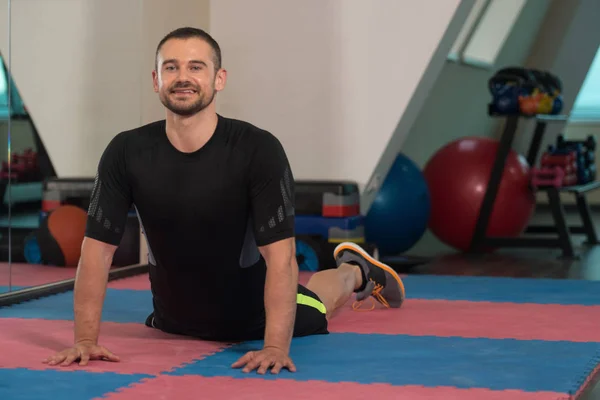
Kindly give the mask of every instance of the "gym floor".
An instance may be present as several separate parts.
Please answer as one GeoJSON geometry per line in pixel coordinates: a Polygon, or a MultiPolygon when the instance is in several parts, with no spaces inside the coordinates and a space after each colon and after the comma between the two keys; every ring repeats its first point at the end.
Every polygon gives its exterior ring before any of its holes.
{"type": "MultiPolygon", "coordinates": [[[[411,254],[434,258],[431,262],[427,264],[411,268],[410,274],[440,275],[506,276],[511,277],[565,279],[600,280],[600,246],[588,247],[583,244],[585,238],[578,235],[573,235],[573,242],[579,257],[575,259],[565,259],[561,257],[561,251],[554,249],[529,249],[513,248],[501,249],[491,254],[479,256],[468,256],[454,252],[443,245],[428,232],[417,246],[411,250],[411,254]]],[[[536,224],[551,224],[553,220],[550,210],[539,207],[531,223],[536,224]]],[[[566,213],[567,223],[578,226],[580,222],[579,216],[576,211],[567,207],[566,213]]],[[[600,399],[600,377],[595,383],[592,390],[582,399],[600,399]]],[[[593,209],[592,211],[597,233],[600,234],[600,209],[593,209]]]]}
{"type": "MultiPolygon", "coordinates": [[[[123,363],[96,362],[86,367],[61,368],[57,371],[42,365],[39,360],[56,348],[67,346],[72,339],[72,293],[62,293],[0,310],[0,340],[7,350],[0,373],[0,398],[46,399],[49,385],[65,391],[65,398],[141,399],[160,398],[190,398],[201,389],[205,398],[307,398],[319,392],[321,397],[362,398],[374,395],[379,398],[543,399],[574,398],[587,400],[600,397],[600,385],[597,380],[591,382],[580,397],[581,380],[594,374],[588,368],[600,355],[600,341],[596,327],[600,302],[597,287],[589,280],[600,280],[600,249],[577,246],[581,257],[575,260],[560,259],[560,250],[538,249],[506,249],[482,256],[465,256],[443,246],[428,233],[410,253],[432,257],[432,262],[411,269],[404,278],[411,299],[400,312],[354,312],[349,301],[330,325],[331,335],[297,339],[293,356],[301,372],[275,377],[244,376],[228,367],[240,353],[261,344],[252,342],[236,345],[205,343],[148,329],[143,322],[150,311],[151,297],[148,276],[142,275],[110,282],[103,314],[103,340],[106,345],[122,357],[123,363]],[[489,279],[485,276],[529,278],[519,280],[489,279]]],[[[534,223],[551,223],[550,213],[542,210],[534,218],[534,223]]],[[[577,223],[577,214],[568,213],[570,223],[577,223]]]]}
{"type": "MultiPolygon", "coordinates": [[[[410,273],[425,274],[499,276],[600,280],[600,246],[588,247],[584,245],[585,237],[577,234],[572,237],[578,255],[577,259],[562,259],[560,249],[536,248],[510,248],[500,249],[490,254],[482,256],[471,256],[460,254],[440,243],[431,233],[427,232],[423,238],[408,254],[434,258],[432,262],[412,269],[410,273]]],[[[530,224],[553,224],[551,210],[539,207],[530,224]]],[[[567,207],[566,214],[567,224],[576,225],[580,224],[579,216],[576,211],[567,207]]],[[[600,210],[592,210],[596,231],[600,236],[600,210]]]]}

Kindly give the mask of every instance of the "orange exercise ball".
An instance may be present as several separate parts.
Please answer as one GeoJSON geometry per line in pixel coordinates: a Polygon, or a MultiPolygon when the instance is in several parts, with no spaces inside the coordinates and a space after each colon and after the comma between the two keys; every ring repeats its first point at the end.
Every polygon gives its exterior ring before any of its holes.
{"type": "Polygon", "coordinates": [[[42,261],[45,264],[60,266],[73,267],[77,267],[81,254],[81,248],[85,233],[87,220],[87,212],[83,209],[79,207],[71,205],[62,205],[50,212],[46,218],[41,222],[40,227],[36,235],[42,261]]]}

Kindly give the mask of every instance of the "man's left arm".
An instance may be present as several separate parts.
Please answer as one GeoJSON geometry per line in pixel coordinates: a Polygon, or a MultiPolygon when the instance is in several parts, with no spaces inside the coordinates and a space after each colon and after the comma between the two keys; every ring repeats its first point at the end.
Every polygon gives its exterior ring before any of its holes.
{"type": "Polygon", "coordinates": [[[295,241],[294,178],[285,151],[277,138],[266,132],[259,132],[257,136],[257,144],[253,150],[248,169],[248,188],[255,239],[267,267],[264,292],[266,316],[266,324],[263,350],[257,354],[246,355],[235,363],[233,367],[245,365],[245,372],[258,367],[258,373],[265,373],[265,368],[272,367],[272,372],[278,372],[281,367],[296,370],[289,358],[289,352],[294,329],[298,280],[298,268],[295,252],[295,241]]]}
{"type": "Polygon", "coordinates": [[[295,255],[295,241],[293,237],[261,247],[260,250],[266,262],[267,267],[265,291],[266,324],[264,346],[277,348],[282,350],[287,354],[290,348],[295,322],[298,279],[298,268],[295,255]]]}

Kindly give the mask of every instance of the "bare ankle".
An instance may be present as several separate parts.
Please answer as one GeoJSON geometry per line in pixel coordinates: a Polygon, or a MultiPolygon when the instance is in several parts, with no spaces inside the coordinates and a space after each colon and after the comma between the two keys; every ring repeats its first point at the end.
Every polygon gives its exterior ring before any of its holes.
{"type": "Polygon", "coordinates": [[[356,265],[352,264],[344,263],[337,268],[340,269],[346,270],[350,273],[348,274],[353,277],[353,290],[356,290],[361,287],[363,283],[362,272],[360,267],[356,265]]]}

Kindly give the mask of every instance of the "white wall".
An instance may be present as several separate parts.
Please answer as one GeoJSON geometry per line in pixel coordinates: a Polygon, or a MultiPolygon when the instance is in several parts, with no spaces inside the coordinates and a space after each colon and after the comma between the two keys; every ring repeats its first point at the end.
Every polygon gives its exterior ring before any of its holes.
{"type": "Polygon", "coordinates": [[[209,30],[209,16],[210,0],[141,0],[142,22],[143,39],[141,43],[142,50],[141,59],[141,71],[142,83],[140,96],[141,100],[141,123],[145,124],[165,117],[164,107],[153,90],[151,73],[154,67],[155,54],[158,43],[168,32],[183,26],[189,26],[209,30]]]}
{"type": "MultiPolygon", "coordinates": [[[[396,130],[460,4],[461,0],[423,0],[419,1],[379,0],[364,1],[356,0],[308,0],[300,2],[273,0],[219,0],[211,2],[210,13],[211,32],[223,48],[224,66],[229,72],[229,84],[220,95],[218,111],[224,115],[247,120],[272,132],[283,142],[291,161],[296,178],[335,179],[353,179],[363,185],[367,183],[394,133],[402,137],[407,133],[396,130]]],[[[439,62],[440,69],[453,43],[450,39],[439,62]]],[[[463,13],[465,19],[469,11],[467,6],[463,13]]]]}
{"type": "MultiPolygon", "coordinates": [[[[209,0],[171,0],[167,3],[159,0],[25,0],[13,0],[11,7],[11,61],[13,77],[39,131],[59,176],[93,176],[100,156],[106,145],[118,132],[164,116],[159,100],[152,90],[151,74],[155,48],[161,37],[175,27],[189,24],[207,28],[209,0]]],[[[7,30],[0,31],[0,50],[7,56],[7,30]]],[[[0,0],[0,21],[7,21],[7,0],[0,0]]]]}
{"type": "MultiPolygon", "coordinates": [[[[93,176],[99,158],[108,141],[118,132],[163,117],[163,109],[151,86],[151,73],[156,43],[168,31],[183,24],[208,28],[223,47],[224,66],[230,71],[228,86],[219,99],[219,113],[248,120],[273,132],[285,145],[298,178],[354,179],[364,186],[376,170],[385,171],[391,161],[384,151],[393,154],[402,142],[413,117],[404,112],[417,113],[419,106],[418,86],[434,80],[444,61],[433,58],[440,50],[440,43],[461,8],[465,19],[474,0],[420,1],[375,0],[368,2],[357,0],[310,0],[299,2],[272,0],[165,1],[159,0],[14,0],[12,4],[12,70],[14,78],[60,176],[93,176]]],[[[444,43],[442,53],[447,54],[459,29],[461,19],[454,35],[444,43]]],[[[6,31],[0,31],[0,51],[6,52],[6,31]]],[[[6,6],[0,10],[0,20],[6,20],[6,6]]]]}
{"type": "Polygon", "coordinates": [[[0,0],[0,50],[3,54],[4,57],[7,57],[8,49],[8,39],[9,21],[8,14],[9,0],[0,0]]]}
{"type": "Polygon", "coordinates": [[[12,74],[17,86],[46,146],[57,172],[61,176],[93,176],[99,155],[110,138],[116,134],[117,130],[130,128],[139,123],[139,105],[140,79],[139,72],[141,21],[138,3],[131,1],[107,0],[98,1],[84,0],[77,1],[61,0],[29,0],[25,1],[12,1],[10,38],[12,49],[11,56],[12,74]]]}

